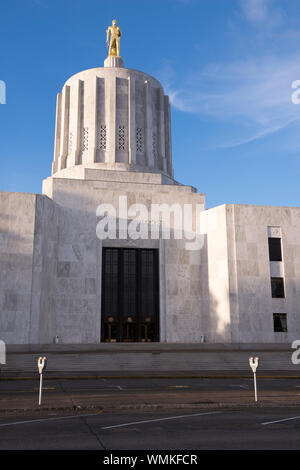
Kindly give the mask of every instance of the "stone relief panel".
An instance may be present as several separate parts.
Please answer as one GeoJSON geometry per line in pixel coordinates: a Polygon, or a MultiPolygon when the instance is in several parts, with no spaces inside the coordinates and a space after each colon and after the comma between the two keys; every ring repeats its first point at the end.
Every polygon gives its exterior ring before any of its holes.
{"type": "Polygon", "coordinates": [[[96,146],[97,150],[101,150],[103,151],[107,149],[107,129],[106,125],[103,124],[99,126],[97,133],[97,139],[96,146]]]}
{"type": "Polygon", "coordinates": [[[83,127],[81,130],[81,152],[88,151],[89,145],[89,131],[88,127],[83,127]]]}
{"type": "Polygon", "coordinates": [[[71,153],[73,149],[73,134],[71,131],[69,134],[68,152],[71,153]]]}
{"type": "Polygon", "coordinates": [[[118,149],[121,151],[125,151],[127,142],[126,141],[126,126],[122,125],[119,125],[118,128],[118,149]]]}
{"type": "Polygon", "coordinates": [[[154,132],[153,131],[152,138],[152,152],[155,164],[157,161],[158,157],[158,153],[157,138],[157,134],[154,132]]]}
{"type": "Polygon", "coordinates": [[[141,128],[137,128],[136,131],[136,152],[139,153],[143,153],[143,129],[141,128]]]}
{"type": "Polygon", "coordinates": [[[271,238],[281,238],[282,236],[281,227],[277,226],[268,226],[268,237],[271,238]]]}

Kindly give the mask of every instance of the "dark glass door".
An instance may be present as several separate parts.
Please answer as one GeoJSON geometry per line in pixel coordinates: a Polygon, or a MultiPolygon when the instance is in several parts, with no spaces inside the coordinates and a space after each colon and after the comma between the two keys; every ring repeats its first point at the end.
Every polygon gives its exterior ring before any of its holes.
{"type": "Polygon", "coordinates": [[[159,283],[158,250],[148,249],[103,248],[102,291],[102,342],[148,342],[159,341],[159,283]]]}

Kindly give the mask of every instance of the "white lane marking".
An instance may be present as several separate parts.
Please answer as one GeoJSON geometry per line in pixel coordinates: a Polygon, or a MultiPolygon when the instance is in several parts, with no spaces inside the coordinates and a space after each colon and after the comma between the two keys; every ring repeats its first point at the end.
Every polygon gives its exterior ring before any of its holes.
{"type": "Polygon", "coordinates": [[[183,388],[190,388],[189,385],[171,385],[167,387],[170,388],[178,388],[176,389],[183,388]]]}
{"type": "Polygon", "coordinates": [[[300,419],[300,416],[296,416],[296,417],[287,418],[279,420],[267,422],[261,423],[262,425],[266,425],[278,423],[292,420],[299,419],[300,419]]]}
{"type": "Polygon", "coordinates": [[[51,418],[47,418],[35,420],[19,421],[10,423],[6,423],[0,424],[0,427],[4,427],[9,426],[24,424],[36,423],[41,422],[58,420],[78,418],[85,417],[96,416],[100,414],[98,413],[92,413],[94,414],[76,415],[68,416],[51,418]]]}
{"type": "MultiPolygon", "coordinates": [[[[56,388],[54,387],[43,387],[43,391],[46,390],[56,390],[56,388]]],[[[37,391],[40,389],[37,387],[35,387],[33,391],[37,391]]]]}
{"type": "Polygon", "coordinates": [[[216,414],[222,413],[217,411],[216,411],[214,412],[210,412],[194,414],[175,416],[164,418],[160,418],[148,420],[134,422],[130,422],[128,423],[115,425],[103,427],[100,429],[108,429],[120,427],[124,427],[139,424],[162,421],[176,419],[193,417],[200,416],[216,414]]]}
{"type": "Polygon", "coordinates": [[[249,390],[249,387],[244,385],[239,385],[233,384],[235,385],[228,385],[231,387],[238,387],[244,389],[249,390]]]}

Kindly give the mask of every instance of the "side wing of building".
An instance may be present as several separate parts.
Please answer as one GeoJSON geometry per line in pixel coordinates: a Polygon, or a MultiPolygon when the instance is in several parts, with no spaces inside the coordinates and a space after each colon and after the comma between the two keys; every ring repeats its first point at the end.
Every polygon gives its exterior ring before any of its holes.
{"type": "Polygon", "coordinates": [[[281,342],[286,343],[300,338],[300,208],[239,205],[224,205],[205,211],[202,215],[202,225],[206,240],[201,267],[202,273],[205,306],[203,320],[207,342],[227,342],[240,343],[281,342]]]}

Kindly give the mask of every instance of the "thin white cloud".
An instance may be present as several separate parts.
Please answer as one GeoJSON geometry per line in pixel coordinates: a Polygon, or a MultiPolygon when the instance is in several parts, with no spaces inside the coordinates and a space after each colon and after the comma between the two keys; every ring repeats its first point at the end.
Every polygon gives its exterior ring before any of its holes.
{"type": "Polygon", "coordinates": [[[240,10],[244,18],[251,24],[256,27],[267,29],[272,29],[277,27],[281,25],[283,18],[283,14],[282,10],[278,6],[276,0],[239,0],[240,10]]]}
{"type": "Polygon", "coordinates": [[[291,106],[291,84],[293,80],[300,79],[300,53],[287,57],[266,57],[237,62],[220,64],[212,64],[197,72],[193,71],[191,75],[184,77],[185,87],[175,87],[169,77],[166,84],[173,106],[183,111],[207,114],[221,118],[223,117],[226,110],[226,117],[245,117],[252,121],[263,124],[277,118],[283,113],[290,116],[296,114],[295,106],[291,106]]]}
{"type": "Polygon", "coordinates": [[[260,22],[265,21],[268,17],[269,14],[270,0],[241,0],[240,3],[241,9],[247,20],[251,22],[260,22]]]}
{"type": "Polygon", "coordinates": [[[283,129],[293,123],[300,120],[300,118],[298,119],[292,119],[291,121],[284,123],[286,124],[271,127],[263,130],[247,138],[240,140],[235,140],[224,143],[219,145],[220,148],[232,148],[241,146],[245,144],[250,143],[254,141],[275,133],[283,129]]]}
{"type": "Polygon", "coordinates": [[[185,71],[184,75],[176,73],[176,65],[168,62],[160,73],[160,77],[170,98],[171,104],[177,109],[183,112],[192,113],[212,118],[219,122],[223,121],[226,125],[231,124],[233,129],[231,138],[226,134],[226,141],[218,145],[224,148],[235,147],[260,139],[286,128],[300,119],[300,106],[292,104],[291,99],[292,90],[291,85],[294,80],[300,79],[300,49],[290,53],[280,53],[280,43],[287,50],[287,44],[295,45],[300,36],[293,30],[289,29],[287,24],[283,24],[284,13],[278,6],[277,0],[238,0],[241,15],[256,28],[252,31],[254,35],[248,37],[251,42],[258,36],[260,45],[265,37],[272,38],[272,45],[276,40],[277,48],[275,54],[273,46],[268,55],[266,47],[262,56],[257,55],[237,61],[231,61],[224,63],[212,63],[205,67],[198,67],[193,63],[193,69],[185,71]],[[280,32],[274,29],[280,25],[280,32]]]}
{"type": "MultiPolygon", "coordinates": [[[[240,145],[273,133],[288,126],[292,122],[300,118],[300,106],[292,105],[291,98],[292,91],[291,86],[293,81],[300,78],[300,52],[286,57],[263,57],[259,59],[255,58],[243,61],[223,64],[212,64],[201,70],[192,72],[184,77],[184,86],[175,83],[176,77],[175,71],[172,79],[170,64],[162,75],[162,80],[169,95],[171,104],[181,111],[212,117],[220,121],[233,122],[243,128],[246,135],[233,145],[240,145]]],[[[223,146],[230,146],[228,143],[223,146]]]]}

